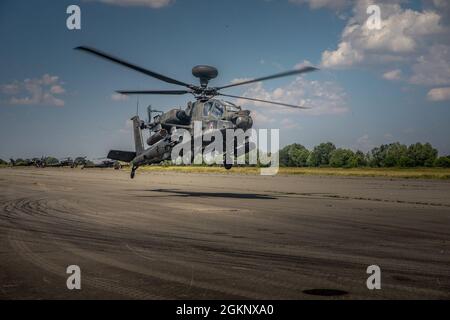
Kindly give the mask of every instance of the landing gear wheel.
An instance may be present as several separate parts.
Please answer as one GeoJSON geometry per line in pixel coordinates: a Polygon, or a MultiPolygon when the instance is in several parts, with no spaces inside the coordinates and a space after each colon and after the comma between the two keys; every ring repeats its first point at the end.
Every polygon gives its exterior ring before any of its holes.
{"type": "Polygon", "coordinates": [[[224,164],[224,168],[227,170],[230,170],[233,166],[233,164],[224,164]]]}
{"type": "Polygon", "coordinates": [[[135,170],[136,172],[137,167],[133,167],[131,171],[130,177],[132,178],[130,179],[134,179],[135,175],[135,170]]]}

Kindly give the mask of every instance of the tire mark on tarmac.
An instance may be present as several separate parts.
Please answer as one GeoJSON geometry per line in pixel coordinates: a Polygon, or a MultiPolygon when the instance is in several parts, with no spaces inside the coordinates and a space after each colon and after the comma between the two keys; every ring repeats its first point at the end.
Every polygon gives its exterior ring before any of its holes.
{"type": "MultiPolygon", "coordinates": [[[[26,232],[16,230],[9,233],[9,241],[14,251],[27,261],[44,270],[63,278],[67,277],[66,271],[64,266],[60,266],[45,259],[31,250],[27,244],[25,239],[31,236],[25,237],[26,232]]],[[[83,273],[82,279],[82,283],[100,289],[121,295],[135,299],[164,299],[162,297],[129,287],[120,286],[108,280],[91,277],[83,273]]]]}

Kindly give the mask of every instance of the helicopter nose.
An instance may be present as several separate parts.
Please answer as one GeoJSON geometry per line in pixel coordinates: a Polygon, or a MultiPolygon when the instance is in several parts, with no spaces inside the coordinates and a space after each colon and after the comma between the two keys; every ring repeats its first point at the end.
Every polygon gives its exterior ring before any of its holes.
{"type": "Polygon", "coordinates": [[[252,118],[248,115],[241,115],[237,117],[235,121],[236,127],[241,129],[246,130],[251,128],[253,124],[253,122],[252,118]]]}

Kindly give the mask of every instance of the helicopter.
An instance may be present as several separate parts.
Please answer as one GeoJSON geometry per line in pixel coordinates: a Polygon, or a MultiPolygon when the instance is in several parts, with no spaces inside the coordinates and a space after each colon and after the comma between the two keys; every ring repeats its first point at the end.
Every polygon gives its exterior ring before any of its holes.
{"type": "Polygon", "coordinates": [[[75,158],[73,162],[74,163],[74,167],[82,166],[80,167],[82,167],[86,165],[88,161],[87,158],[87,156],[79,156],[75,158]]]}
{"type": "Polygon", "coordinates": [[[44,168],[45,166],[45,157],[43,156],[40,158],[34,158],[32,159],[33,165],[37,168],[44,168]]]}
{"type": "Polygon", "coordinates": [[[86,163],[82,164],[81,169],[92,168],[113,168],[116,170],[117,170],[121,169],[121,165],[119,161],[115,160],[111,160],[106,158],[99,158],[94,160],[100,160],[100,162],[95,162],[97,163],[85,161],[85,162],[86,163]]]}
{"type": "MultiPolygon", "coordinates": [[[[238,96],[222,93],[221,90],[229,88],[277,78],[301,74],[318,70],[318,68],[311,66],[306,66],[296,69],[254,79],[235,82],[223,86],[213,87],[208,86],[209,81],[218,76],[218,71],[215,67],[206,65],[198,65],[192,68],[192,75],[199,79],[200,85],[189,84],[152,71],[88,46],[79,46],[74,49],[85,52],[136,71],[164,82],[184,87],[184,90],[118,90],[117,93],[125,95],[179,95],[190,94],[194,96],[195,101],[190,101],[184,110],[175,108],[165,112],[149,110],[149,118],[147,122],[140,119],[138,115],[132,117],[135,151],[112,150],[107,154],[109,159],[131,163],[131,176],[132,180],[139,166],[161,162],[170,159],[171,151],[175,145],[181,142],[174,134],[177,128],[187,129],[193,137],[194,121],[201,121],[203,129],[219,130],[223,133],[227,129],[239,129],[246,130],[252,128],[253,120],[250,114],[250,110],[244,110],[239,106],[228,101],[218,99],[214,97],[224,97],[247,100],[298,109],[308,109],[308,107],[247,97],[238,96]],[[146,128],[151,133],[146,142],[150,147],[145,150],[143,142],[142,132],[146,128]],[[158,113],[152,120],[152,112],[158,113]]],[[[244,146],[246,154],[253,147],[247,139],[244,146]]],[[[225,169],[230,170],[233,164],[224,163],[225,169]]]]}
{"type": "Polygon", "coordinates": [[[54,163],[48,163],[44,165],[47,167],[69,167],[74,168],[75,166],[74,160],[70,157],[65,157],[67,158],[63,158],[54,163]]]}

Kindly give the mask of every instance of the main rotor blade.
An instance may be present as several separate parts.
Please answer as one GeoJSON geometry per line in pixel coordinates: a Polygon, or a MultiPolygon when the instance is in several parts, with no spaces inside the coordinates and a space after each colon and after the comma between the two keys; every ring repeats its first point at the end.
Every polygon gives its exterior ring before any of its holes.
{"type": "Polygon", "coordinates": [[[219,93],[218,95],[235,98],[242,99],[266,103],[288,107],[300,109],[310,109],[310,108],[302,106],[300,106],[278,102],[264,100],[252,98],[237,96],[232,95],[224,94],[219,93]]]}
{"type": "Polygon", "coordinates": [[[188,93],[191,93],[191,91],[185,90],[136,90],[132,91],[128,90],[121,90],[115,92],[126,95],[139,94],[152,94],[171,95],[180,95],[188,93]]]}
{"type": "Polygon", "coordinates": [[[320,69],[311,66],[307,66],[302,68],[289,71],[276,74],[268,76],[258,78],[231,84],[224,86],[216,88],[218,90],[231,87],[238,86],[251,83],[272,79],[299,74],[314,71],[320,69]]]}
{"type": "Polygon", "coordinates": [[[112,56],[108,54],[93,48],[84,46],[80,46],[75,48],[76,50],[80,50],[97,56],[119,64],[152,77],[168,83],[179,85],[187,87],[192,87],[192,85],[179,81],[152,71],[135,65],[128,62],[112,56]]]}

